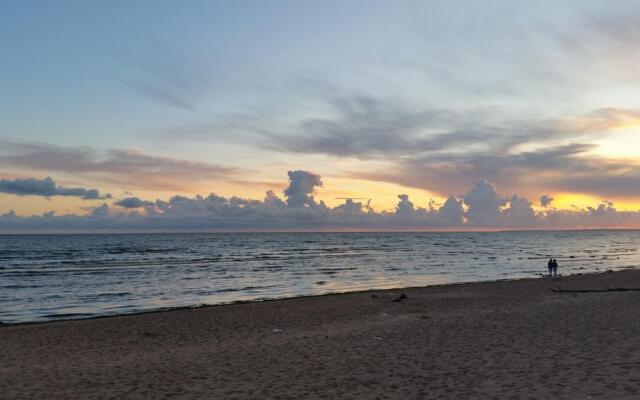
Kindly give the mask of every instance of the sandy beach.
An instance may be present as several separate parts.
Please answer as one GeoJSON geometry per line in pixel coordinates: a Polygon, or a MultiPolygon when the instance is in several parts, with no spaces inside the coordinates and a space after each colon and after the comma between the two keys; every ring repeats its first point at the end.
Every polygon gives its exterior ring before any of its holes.
{"type": "Polygon", "coordinates": [[[117,317],[0,327],[0,398],[7,399],[353,399],[634,399],[640,398],[640,291],[553,292],[557,290],[600,290],[640,287],[640,271],[628,271],[547,279],[537,279],[405,289],[408,299],[395,303],[390,298],[401,290],[366,292],[178,310],[117,317]]]}

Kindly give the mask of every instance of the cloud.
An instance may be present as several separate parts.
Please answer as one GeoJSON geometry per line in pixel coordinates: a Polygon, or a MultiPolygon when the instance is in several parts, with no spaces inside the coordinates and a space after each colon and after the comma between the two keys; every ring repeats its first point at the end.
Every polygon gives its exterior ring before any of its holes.
{"type": "Polygon", "coordinates": [[[498,196],[495,186],[486,180],[481,180],[476,183],[469,193],[464,196],[464,202],[468,207],[466,214],[467,219],[470,225],[475,226],[482,226],[487,227],[501,224],[501,208],[505,205],[506,201],[498,196]]]}
{"type": "Polygon", "coordinates": [[[588,194],[616,198],[640,198],[640,164],[629,160],[617,160],[592,155],[593,145],[585,144],[568,144],[527,151],[499,152],[487,152],[483,151],[464,153],[451,152],[418,157],[408,157],[391,161],[391,165],[384,170],[348,172],[347,175],[361,179],[389,182],[406,186],[428,190],[439,194],[460,193],[475,182],[485,178],[508,191],[533,196],[541,192],[550,191],[588,194]]]}
{"type": "Polygon", "coordinates": [[[396,197],[398,197],[399,201],[396,207],[396,214],[400,216],[409,216],[413,215],[415,211],[414,204],[409,200],[409,196],[405,194],[400,194],[396,197]]]}
{"type": "Polygon", "coordinates": [[[538,222],[536,214],[532,207],[532,203],[528,200],[514,195],[508,200],[508,206],[501,210],[502,218],[509,225],[522,227],[531,226],[536,226],[538,222]]]}
{"type": "Polygon", "coordinates": [[[292,207],[296,207],[311,206],[316,204],[312,195],[316,187],[322,186],[321,176],[307,171],[298,170],[296,171],[289,171],[288,174],[290,182],[288,187],[284,191],[284,193],[287,198],[287,204],[292,207]]]}
{"type": "Polygon", "coordinates": [[[124,80],[127,85],[138,94],[154,102],[164,105],[187,110],[194,110],[199,102],[212,87],[211,68],[204,63],[176,50],[164,48],[137,59],[133,64],[135,68],[131,73],[132,77],[124,80]]]}
{"type": "Polygon", "coordinates": [[[104,203],[102,205],[97,207],[93,208],[91,212],[91,216],[98,217],[104,217],[108,216],[109,211],[109,207],[108,204],[104,203]]]}
{"type": "Polygon", "coordinates": [[[437,194],[459,193],[477,181],[485,178],[512,192],[527,190],[523,194],[531,196],[548,190],[621,197],[626,196],[640,197],[640,164],[629,160],[619,160],[596,155],[597,146],[594,142],[600,141],[615,130],[640,123],[640,110],[609,107],[593,109],[585,112],[553,118],[526,118],[510,119],[494,109],[460,111],[434,108],[418,109],[401,103],[365,95],[337,96],[326,100],[331,111],[326,117],[302,119],[289,128],[273,133],[263,128],[253,132],[265,138],[267,148],[297,154],[314,154],[387,163],[382,170],[344,171],[345,175],[367,180],[382,181],[428,190],[437,194]]]}
{"type": "Polygon", "coordinates": [[[0,166],[7,168],[19,168],[50,173],[61,172],[113,185],[118,185],[126,189],[163,190],[186,190],[197,187],[203,183],[231,178],[237,173],[238,169],[202,162],[184,160],[168,157],[153,156],[137,150],[114,150],[100,151],[85,147],[69,147],[38,143],[30,143],[5,140],[0,140],[0,166]]]}
{"type": "Polygon", "coordinates": [[[136,197],[128,197],[122,199],[115,202],[114,205],[129,209],[142,208],[147,207],[154,206],[154,202],[146,201],[142,200],[136,197]]]}
{"type": "Polygon", "coordinates": [[[542,195],[539,200],[540,202],[540,206],[544,208],[545,208],[549,207],[554,200],[554,198],[549,195],[545,195],[542,195]]]}
{"type": "Polygon", "coordinates": [[[616,227],[640,227],[640,212],[622,212],[617,210],[612,202],[605,202],[586,209],[566,210],[549,209],[537,213],[528,199],[516,195],[502,196],[491,182],[480,180],[465,194],[459,197],[450,195],[440,207],[430,201],[428,208],[419,207],[405,194],[399,194],[395,211],[376,212],[365,204],[349,199],[333,208],[315,200],[312,195],[314,189],[321,185],[321,176],[305,171],[289,171],[289,182],[283,199],[269,190],[261,201],[233,196],[228,198],[214,194],[193,197],[175,196],[168,200],[159,199],[152,201],[129,197],[115,202],[113,207],[105,203],[89,210],[87,215],[56,215],[52,212],[26,217],[9,210],[0,216],[0,230],[5,231],[72,229],[79,230],[226,230],[297,230],[366,229],[386,230],[427,229],[534,229],[616,227]]]}
{"type": "Polygon", "coordinates": [[[46,197],[59,196],[65,196],[78,197],[84,200],[109,199],[112,195],[108,194],[101,195],[97,189],[89,189],[77,187],[68,187],[58,186],[50,176],[43,179],[32,178],[11,180],[7,179],[0,179],[0,193],[4,193],[13,194],[21,196],[42,196],[46,197]]]}
{"type": "Polygon", "coordinates": [[[462,145],[480,140],[487,141],[494,137],[495,133],[468,129],[479,116],[472,113],[465,115],[448,110],[431,109],[421,110],[413,110],[369,96],[345,96],[331,99],[329,103],[335,114],[330,118],[311,118],[300,121],[295,128],[295,134],[270,133],[263,130],[255,132],[267,137],[269,141],[267,147],[289,152],[316,154],[326,154],[332,156],[365,158],[409,154],[424,151],[436,151],[451,146],[462,145]]]}
{"type": "Polygon", "coordinates": [[[435,220],[435,225],[448,226],[462,226],[465,221],[465,210],[463,206],[463,200],[450,195],[441,207],[434,214],[432,211],[432,216],[435,220]]]}
{"type": "Polygon", "coordinates": [[[617,2],[607,2],[605,9],[599,9],[597,13],[585,14],[575,30],[559,29],[555,35],[566,54],[585,68],[575,72],[592,73],[596,71],[607,71],[606,79],[612,77],[626,79],[637,82],[637,77],[632,71],[639,66],[640,60],[636,55],[638,42],[640,38],[640,25],[637,21],[640,17],[640,7],[637,2],[621,0],[617,2]]]}
{"type": "Polygon", "coordinates": [[[640,166],[636,165],[619,165],[616,163],[602,163],[604,164],[591,166],[585,165],[585,171],[576,171],[572,174],[555,179],[549,182],[548,188],[557,190],[561,188],[561,190],[576,193],[586,193],[603,197],[622,198],[636,198],[640,197],[640,166]]]}

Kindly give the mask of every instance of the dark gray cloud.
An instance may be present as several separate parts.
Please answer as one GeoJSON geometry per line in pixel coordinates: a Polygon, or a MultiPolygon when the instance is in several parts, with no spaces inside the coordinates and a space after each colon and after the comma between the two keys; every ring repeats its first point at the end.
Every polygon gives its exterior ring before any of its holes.
{"type": "Polygon", "coordinates": [[[51,177],[46,177],[42,179],[33,178],[19,179],[0,179],[0,193],[4,193],[13,194],[21,196],[41,196],[45,197],[64,196],[78,197],[85,200],[107,199],[111,198],[111,194],[102,194],[96,189],[89,189],[77,187],[66,187],[57,185],[51,177]]]}
{"type": "Polygon", "coordinates": [[[193,197],[175,196],[168,200],[151,201],[130,197],[113,203],[119,207],[111,207],[106,203],[91,209],[87,215],[56,215],[52,212],[30,217],[19,216],[10,210],[0,216],[0,231],[75,229],[90,230],[107,229],[130,230],[272,230],[373,229],[436,229],[445,228],[468,229],[496,228],[511,229],[534,229],[596,227],[637,227],[640,222],[640,212],[622,212],[617,210],[612,202],[604,202],[588,209],[564,210],[550,209],[537,213],[528,199],[514,195],[507,197],[500,195],[493,184],[485,180],[477,181],[468,192],[461,196],[449,196],[440,207],[431,202],[427,208],[419,207],[405,194],[398,195],[398,204],[393,212],[376,212],[366,205],[349,198],[342,204],[332,208],[314,200],[311,194],[321,182],[320,176],[304,171],[290,171],[288,189],[283,200],[272,191],[267,192],[263,201],[234,197],[225,197],[214,194],[193,197]]]}
{"type": "Polygon", "coordinates": [[[90,178],[94,181],[117,185],[129,189],[176,190],[188,189],[203,183],[234,177],[238,169],[207,163],[183,160],[169,157],[157,157],[138,151],[113,150],[99,151],[86,147],[68,147],[39,143],[29,143],[4,140],[0,140],[0,166],[7,168],[18,168],[52,173],[59,172],[90,178]]]}
{"type": "Polygon", "coordinates": [[[640,165],[624,160],[615,160],[592,156],[593,145],[583,144],[570,144],[534,150],[508,153],[499,152],[445,153],[424,157],[404,158],[393,162],[391,167],[384,170],[359,171],[348,174],[356,178],[389,182],[427,190],[445,195],[449,193],[460,193],[479,179],[487,179],[510,192],[517,192],[530,196],[537,196],[542,192],[552,191],[578,193],[619,198],[640,198],[640,165]]]}
{"type": "Polygon", "coordinates": [[[542,195],[539,200],[540,204],[541,207],[545,208],[549,207],[554,200],[554,198],[549,195],[545,194],[546,195],[542,195]]]}
{"type": "Polygon", "coordinates": [[[392,161],[392,166],[384,170],[359,171],[350,174],[357,178],[390,182],[406,186],[434,191],[441,194],[460,193],[477,181],[483,179],[487,179],[509,189],[516,183],[520,184],[529,176],[521,171],[535,170],[539,167],[547,167],[545,160],[555,165],[562,162],[556,158],[562,158],[566,153],[571,154],[579,149],[572,147],[562,150],[556,149],[539,154],[522,154],[510,155],[502,153],[493,153],[483,152],[456,154],[448,153],[422,157],[406,158],[392,161]]]}
{"type": "Polygon", "coordinates": [[[424,151],[435,151],[452,146],[463,146],[468,144],[481,142],[486,144],[497,137],[497,133],[481,129],[471,129],[481,116],[473,113],[462,114],[447,110],[430,109],[424,110],[411,110],[368,96],[351,96],[331,99],[330,104],[336,115],[331,118],[317,118],[300,121],[293,134],[270,133],[263,130],[254,132],[269,138],[268,147],[290,152],[318,154],[326,154],[331,156],[364,158],[411,154],[424,151]]]}
{"type": "Polygon", "coordinates": [[[603,163],[603,165],[592,165],[586,166],[584,172],[577,171],[573,174],[557,178],[550,181],[548,186],[550,189],[561,190],[576,193],[584,193],[603,197],[620,198],[636,198],[640,197],[640,166],[634,165],[618,165],[614,163],[603,163]]]}
{"type": "Polygon", "coordinates": [[[268,140],[267,147],[287,152],[384,161],[390,165],[383,170],[347,172],[351,176],[367,179],[391,182],[432,191],[441,194],[458,193],[484,177],[513,192],[526,191],[525,195],[535,195],[550,190],[622,197],[628,195],[640,197],[640,186],[635,184],[640,168],[625,160],[605,159],[592,154],[597,147],[589,141],[604,138],[612,129],[640,120],[640,110],[607,107],[593,110],[579,115],[550,119],[529,119],[509,120],[494,110],[467,112],[439,109],[414,110],[401,104],[368,96],[361,95],[333,98],[330,103],[334,116],[302,120],[288,133],[273,133],[263,130],[253,131],[268,140]]]}
{"type": "Polygon", "coordinates": [[[147,207],[154,206],[154,202],[146,201],[142,200],[136,197],[127,197],[117,201],[113,203],[114,205],[129,209],[142,208],[147,207]]]}
{"type": "Polygon", "coordinates": [[[334,99],[330,103],[335,111],[335,117],[320,119],[309,119],[301,121],[291,134],[274,134],[263,131],[256,132],[269,138],[271,147],[290,152],[320,154],[339,157],[376,158],[386,158],[390,156],[413,157],[453,151],[460,153],[477,153],[481,151],[508,152],[524,145],[537,145],[545,141],[570,140],[592,138],[626,122],[640,119],[640,111],[616,108],[600,108],[575,117],[553,119],[507,120],[499,116],[495,110],[457,112],[452,110],[438,109],[413,110],[368,96],[354,96],[334,99]]]}

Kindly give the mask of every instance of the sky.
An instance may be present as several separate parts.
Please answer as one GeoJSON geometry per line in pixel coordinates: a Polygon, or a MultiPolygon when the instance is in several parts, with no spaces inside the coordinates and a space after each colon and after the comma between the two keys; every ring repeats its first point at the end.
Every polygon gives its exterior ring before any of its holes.
{"type": "Polygon", "coordinates": [[[640,227],[640,20],[638,1],[391,1],[103,1],[36,1],[2,1],[0,11],[0,231],[123,229],[186,230],[553,229],[605,227],[640,227]]]}

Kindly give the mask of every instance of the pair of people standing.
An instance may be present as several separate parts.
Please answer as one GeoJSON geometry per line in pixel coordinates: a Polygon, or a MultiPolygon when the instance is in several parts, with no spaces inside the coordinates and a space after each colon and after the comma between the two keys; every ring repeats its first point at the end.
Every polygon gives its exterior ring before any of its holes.
{"type": "Polygon", "coordinates": [[[548,261],[548,265],[549,277],[557,277],[558,264],[556,259],[551,259],[548,261]]]}

